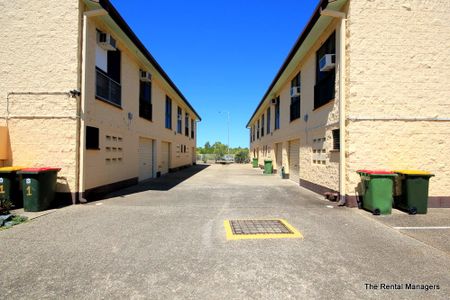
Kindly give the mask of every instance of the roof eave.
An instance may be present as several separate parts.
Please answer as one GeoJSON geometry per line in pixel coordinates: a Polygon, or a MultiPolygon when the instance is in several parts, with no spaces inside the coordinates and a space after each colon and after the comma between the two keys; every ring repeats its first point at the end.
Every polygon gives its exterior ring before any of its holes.
{"type": "Polygon", "coordinates": [[[178,88],[159,64],[140,40],[133,31],[109,0],[99,0],[98,2],[102,8],[107,11],[109,15],[119,27],[130,39],[145,57],[155,68],[174,91],[196,116],[199,121],[201,121],[201,117],[196,111],[178,88]]]}
{"type": "Polygon", "coordinates": [[[301,34],[296,41],[272,82],[262,98],[254,112],[248,122],[245,128],[250,128],[250,124],[267,97],[270,93],[279,79],[295,55],[297,51],[300,47],[309,34],[316,23],[319,19],[321,15],[321,10],[326,8],[330,0],[321,0],[317,6],[313,14],[307,24],[304,28],[301,34]]]}

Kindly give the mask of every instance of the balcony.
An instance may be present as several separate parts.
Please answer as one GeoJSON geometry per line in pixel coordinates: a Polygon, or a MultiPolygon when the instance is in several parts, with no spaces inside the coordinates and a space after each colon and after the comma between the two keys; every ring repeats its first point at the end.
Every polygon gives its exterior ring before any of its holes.
{"type": "Polygon", "coordinates": [[[111,103],[112,104],[121,107],[121,85],[108,76],[105,72],[97,68],[96,71],[96,97],[100,99],[111,103]]]}

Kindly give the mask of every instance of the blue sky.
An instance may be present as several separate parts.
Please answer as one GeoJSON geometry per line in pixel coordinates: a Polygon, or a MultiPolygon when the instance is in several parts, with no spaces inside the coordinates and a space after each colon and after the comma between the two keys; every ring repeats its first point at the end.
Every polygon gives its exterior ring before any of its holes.
{"type": "Polygon", "coordinates": [[[113,0],[111,1],[144,44],[201,116],[203,121],[198,124],[198,146],[203,146],[206,141],[227,143],[227,129],[226,114],[220,114],[219,111],[230,111],[230,147],[249,147],[249,133],[245,125],[276,74],[294,43],[306,24],[319,0],[239,0],[205,1],[131,0],[125,1],[113,0]]]}

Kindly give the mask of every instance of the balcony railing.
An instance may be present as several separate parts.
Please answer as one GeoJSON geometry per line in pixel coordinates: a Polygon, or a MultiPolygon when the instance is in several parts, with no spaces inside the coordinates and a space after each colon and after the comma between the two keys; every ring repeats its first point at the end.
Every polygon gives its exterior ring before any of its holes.
{"type": "Polygon", "coordinates": [[[121,106],[121,85],[99,69],[96,69],[96,96],[102,99],[112,103],[116,105],[121,106]]]}

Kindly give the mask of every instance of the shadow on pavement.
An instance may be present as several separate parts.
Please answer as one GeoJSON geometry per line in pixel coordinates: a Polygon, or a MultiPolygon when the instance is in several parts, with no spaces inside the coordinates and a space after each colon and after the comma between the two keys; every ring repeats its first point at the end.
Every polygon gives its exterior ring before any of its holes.
{"type": "Polygon", "coordinates": [[[110,193],[101,198],[103,199],[123,196],[136,193],[152,190],[159,191],[167,191],[171,189],[198,173],[210,166],[208,165],[196,165],[171,173],[166,174],[158,178],[154,178],[143,181],[136,185],[120,190],[110,193]]]}

